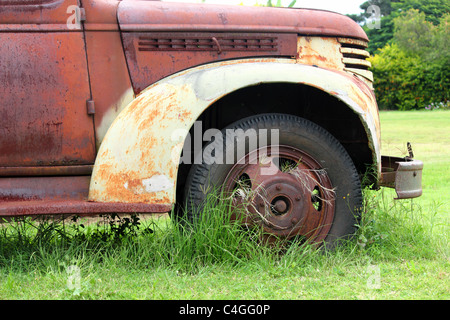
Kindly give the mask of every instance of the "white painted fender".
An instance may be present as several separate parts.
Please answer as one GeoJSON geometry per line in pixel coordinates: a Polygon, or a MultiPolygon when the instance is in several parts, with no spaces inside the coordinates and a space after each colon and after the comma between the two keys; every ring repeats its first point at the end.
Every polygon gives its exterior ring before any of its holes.
{"type": "Polygon", "coordinates": [[[92,175],[89,196],[89,201],[132,203],[174,204],[175,198],[177,171],[185,136],[172,136],[177,129],[185,129],[186,134],[205,109],[224,96],[238,89],[262,83],[277,83],[281,82],[306,84],[318,88],[343,101],[359,116],[364,125],[376,163],[380,163],[380,139],[378,110],[374,96],[371,90],[353,75],[343,71],[335,71],[299,64],[290,59],[249,59],[215,63],[194,68],[181,72],[156,83],[145,90],[119,114],[110,127],[100,147],[92,175]]]}

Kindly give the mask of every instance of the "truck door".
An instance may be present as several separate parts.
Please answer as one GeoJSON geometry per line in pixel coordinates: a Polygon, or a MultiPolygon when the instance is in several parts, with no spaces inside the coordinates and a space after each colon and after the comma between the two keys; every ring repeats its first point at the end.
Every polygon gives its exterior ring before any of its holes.
{"type": "Polygon", "coordinates": [[[23,167],[64,166],[92,164],[95,158],[95,143],[93,119],[86,111],[86,105],[91,96],[89,82],[83,30],[79,20],[79,0],[1,0],[0,5],[0,167],[23,167]]]}

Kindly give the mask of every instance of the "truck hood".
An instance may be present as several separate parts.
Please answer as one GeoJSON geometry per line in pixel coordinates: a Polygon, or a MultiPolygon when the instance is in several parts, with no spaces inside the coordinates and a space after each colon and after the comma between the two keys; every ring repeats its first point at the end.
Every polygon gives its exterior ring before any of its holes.
{"type": "Polygon", "coordinates": [[[156,1],[133,1],[121,1],[118,8],[118,19],[121,30],[125,32],[278,32],[295,33],[303,35],[333,36],[346,37],[368,40],[367,36],[360,26],[348,17],[334,12],[310,9],[275,8],[261,7],[252,7],[229,5],[221,5],[182,3],[172,3],[156,1]]]}

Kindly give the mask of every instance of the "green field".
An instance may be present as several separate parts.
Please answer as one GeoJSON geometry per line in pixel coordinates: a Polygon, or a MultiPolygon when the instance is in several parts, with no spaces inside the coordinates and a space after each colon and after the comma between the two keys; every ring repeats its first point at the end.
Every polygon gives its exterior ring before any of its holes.
{"type": "Polygon", "coordinates": [[[406,155],[406,141],[412,142],[416,158],[424,161],[423,184],[424,196],[413,200],[393,201],[393,190],[365,191],[366,212],[356,237],[332,252],[321,252],[305,246],[292,246],[284,255],[259,246],[232,227],[224,226],[216,221],[208,222],[200,232],[187,238],[165,217],[145,221],[146,228],[137,229],[133,223],[122,221],[120,225],[125,226],[125,233],[108,225],[101,232],[93,226],[48,221],[39,225],[31,222],[4,224],[0,229],[0,299],[273,299],[278,300],[319,299],[433,299],[446,300],[450,298],[449,224],[450,210],[450,111],[421,111],[417,112],[381,112],[383,142],[382,150],[385,155],[406,155]]]}
{"type": "Polygon", "coordinates": [[[426,207],[437,205],[441,206],[440,212],[446,213],[448,217],[450,210],[450,111],[434,111],[400,112],[393,111],[391,112],[381,112],[382,148],[382,153],[387,155],[402,156],[407,155],[406,146],[407,141],[412,143],[415,158],[424,161],[423,182],[423,196],[417,202],[426,207]]]}

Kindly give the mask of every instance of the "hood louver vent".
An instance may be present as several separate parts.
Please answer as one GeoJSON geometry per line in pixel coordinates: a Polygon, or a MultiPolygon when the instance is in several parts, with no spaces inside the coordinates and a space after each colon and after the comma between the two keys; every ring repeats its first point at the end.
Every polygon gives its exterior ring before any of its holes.
{"type": "Polygon", "coordinates": [[[224,36],[218,35],[181,36],[176,36],[165,34],[154,34],[139,37],[138,48],[139,51],[218,51],[222,52],[233,51],[252,51],[259,52],[263,51],[268,52],[273,52],[278,50],[277,36],[256,36],[228,35],[224,36]]]}

